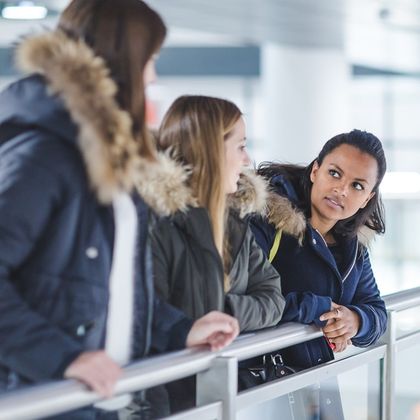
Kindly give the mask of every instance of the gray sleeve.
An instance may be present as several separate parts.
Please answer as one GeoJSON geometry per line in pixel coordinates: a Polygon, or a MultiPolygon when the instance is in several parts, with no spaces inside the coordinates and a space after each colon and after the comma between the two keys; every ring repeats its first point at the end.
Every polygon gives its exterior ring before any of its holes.
{"type": "Polygon", "coordinates": [[[241,294],[232,292],[228,293],[226,297],[226,309],[234,316],[238,319],[241,331],[247,331],[260,329],[276,325],[280,321],[285,305],[285,301],[281,291],[280,276],[264,255],[263,252],[256,242],[251,230],[248,228],[242,247],[246,247],[247,251],[241,258],[241,263],[248,268],[242,267],[243,274],[247,283],[245,293],[241,294]]]}

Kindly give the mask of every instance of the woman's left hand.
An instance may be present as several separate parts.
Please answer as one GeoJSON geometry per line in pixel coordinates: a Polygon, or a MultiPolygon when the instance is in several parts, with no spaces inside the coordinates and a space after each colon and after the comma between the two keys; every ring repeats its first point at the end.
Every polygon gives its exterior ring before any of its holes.
{"type": "Polygon", "coordinates": [[[239,333],[239,324],[236,318],[230,316],[224,313],[216,311],[212,311],[195,321],[187,337],[186,346],[187,348],[202,345],[209,345],[212,351],[220,350],[231,343],[239,333]]]}
{"type": "Polygon", "coordinates": [[[333,302],[332,303],[332,310],[320,316],[320,321],[327,321],[326,326],[322,329],[329,342],[335,345],[334,351],[339,352],[344,351],[349,344],[351,344],[351,338],[357,334],[360,326],[360,320],[358,314],[345,306],[339,305],[333,302]]]}

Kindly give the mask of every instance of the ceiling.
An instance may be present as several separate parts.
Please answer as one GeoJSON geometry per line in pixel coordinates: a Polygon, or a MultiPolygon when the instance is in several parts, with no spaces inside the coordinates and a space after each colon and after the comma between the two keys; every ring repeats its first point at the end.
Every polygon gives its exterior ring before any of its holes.
{"type": "MultiPolygon", "coordinates": [[[[416,0],[214,0],[150,0],[149,4],[160,12],[170,27],[169,45],[224,45],[276,43],[297,48],[327,48],[342,49],[351,62],[407,71],[420,71],[420,1],[416,0]]],[[[9,45],[18,36],[40,26],[39,23],[9,22],[2,20],[0,24],[0,45],[9,45]]],[[[61,10],[69,0],[44,0],[52,9],[61,10]]],[[[55,20],[51,18],[42,23],[47,26],[53,26],[55,20]]]]}

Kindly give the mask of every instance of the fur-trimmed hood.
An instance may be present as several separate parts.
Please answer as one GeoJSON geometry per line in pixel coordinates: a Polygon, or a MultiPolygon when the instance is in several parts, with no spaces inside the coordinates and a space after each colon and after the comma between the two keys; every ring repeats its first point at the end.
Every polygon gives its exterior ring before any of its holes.
{"type": "Polygon", "coordinates": [[[228,208],[235,210],[239,215],[240,218],[244,218],[248,215],[255,214],[265,215],[267,210],[268,184],[264,178],[258,175],[252,170],[245,170],[241,173],[237,191],[233,194],[229,194],[227,202],[228,208]]]}
{"type": "MultiPolygon", "coordinates": [[[[280,195],[272,191],[268,193],[267,204],[267,211],[266,215],[269,222],[279,229],[288,234],[295,237],[302,243],[305,235],[306,226],[307,222],[303,212],[295,207],[288,198],[280,195]]],[[[362,226],[359,230],[358,235],[358,240],[363,246],[368,247],[374,239],[376,235],[374,231],[370,229],[366,226],[362,226]]]]}
{"type": "MultiPolygon", "coordinates": [[[[59,98],[56,102],[64,105],[64,109],[53,110],[53,115],[43,119],[48,122],[67,111],[76,127],[77,143],[83,157],[90,182],[100,202],[109,204],[117,192],[122,191],[131,192],[135,187],[145,201],[160,215],[167,215],[177,210],[184,210],[190,203],[191,194],[185,183],[189,172],[175,162],[166,154],[159,154],[154,163],[139,156],[137,143],[132,135],[132,122],[128,113],[120,109],[115,99],[117,87],[112,79],[103,59],[99,57],[82,41],[72,40],[60,31],[51,31],[25,39],[17,49],[16,60],[18,67],[27,74],[39,74],[46,79],[50,97],[49,102],[59,98]]],[[[34,115],[46,111],[34,108],[34,115]]],[[[46,116],[41,114],[39,120],[46,116]]]]}
{"type": "Polygon", "coordinates": [[[270,192],[267,201],[267,218],[269,222],[275,226],[276,230],[279,229],[288,234],[295,237],[302,243],[305,234],[306,226],[306,218],[302,212],[292,205],[288,198],[282,196],[274,192],[270,192]]]}

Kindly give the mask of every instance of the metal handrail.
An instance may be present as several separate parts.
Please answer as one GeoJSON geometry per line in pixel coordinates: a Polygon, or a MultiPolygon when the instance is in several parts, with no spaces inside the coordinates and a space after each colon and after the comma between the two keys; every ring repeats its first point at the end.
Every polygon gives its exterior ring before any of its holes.
{"type": "MultiPolygon", "coordinates": [[[[293,323],[288,323],[278,327],[243,335],[226,349],[216,353],[211,353],[207,348],[185,350],[168,354],[153,357],[131,364],[123,369],[123,374],[116,387],[116,395],[148,388],[188,376],[209,369],[215,358],[219,356],[228,357],[235,357],[240,361],[260,354],[307,341],[322,336],[322,332],[313,325],[305,325],[293,323]]],[[[84,385],[72,380],[66,380],[31,387],[0,395],[0,420],[19,419],[42,417],[70,410],[97,402],[101,400],[98,395],[86,389],[84,385]]],[[[384,299],[388,310],[397,311],[420,305],[420,287],[385,296],[384,299]]]]}
{"type": "MultiPolygon", "coordinates": [[[[88,390],[84,385],[74,380],[64,380],[31,387],[0,395],[0,420],[39,418],[74,409],[95,403],[103,399],[97,394],[88,390]]],[[[202,349],[191,349],[148,358],[123,368],[123,374],[116,386],[115,395],[134,392],[141,389],[145,389],[208,369],[216,355],[208,350],[202,349]]]]}
{"type": "Polygon", "coordinates": [[[420,287],[410,289],[394,293],[383,297],[387,308],[387,310],[398,311],[402,311],[402,310],[411,308],[416,306],[420,306],[420,287]]]}
{"type": "Polygon", "coordinates": [[[297,344],[317,338],[323,335],[320,329],[313,325],[307,325],[295,323],[285,323],[280,326],[267,329],[250,334],[246,334],[240,337],[226,349],[220,353],[225,357],[236,357],[239,361],[251,358],[258,355],[279,349],[285,348],[297,344]]]}
{"type": "MultiPolygon", "coordinates": [[[[119,395],[145,389],[161,384],[192,375],[210,368],[212,361],[219,356],[234,356],[241,360],[312,339],[322,335],[317,327],[293,323],[288,323],[281,326],[241,336],[226,350],[219,352],[211,352],[206,348],[184,350],[163,355],[151,357],[131,364],[123,369],[123,374],[116,387],[115,394],[119,395]]],[[[76,408],[95,403],[102,400],[97,394],[87,390],[85,386],[73,380],[65,380],[27,388],[0,395],[0,420],[19,419],[39,417],[43,417],[62,411],[68,411],[76,408]],[[25,413],[30,413],[30,417],[25,417],[25,413]]]]}

